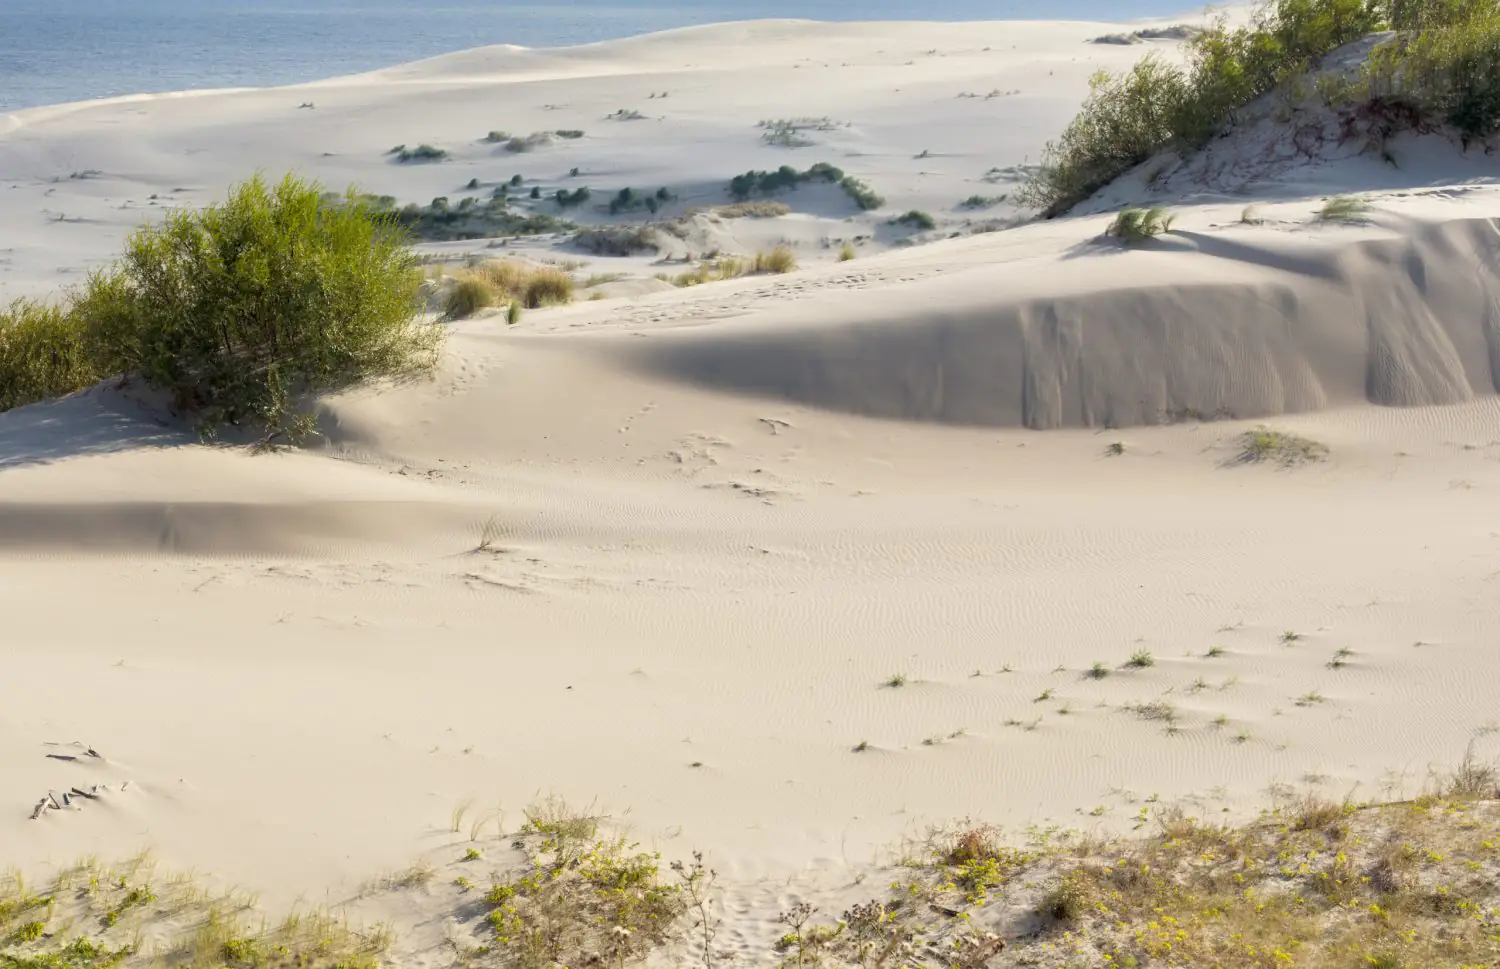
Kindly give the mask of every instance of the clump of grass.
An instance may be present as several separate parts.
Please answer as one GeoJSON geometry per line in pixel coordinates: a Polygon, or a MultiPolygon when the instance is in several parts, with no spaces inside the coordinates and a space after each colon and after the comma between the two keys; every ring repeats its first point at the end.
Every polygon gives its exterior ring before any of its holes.
{"type": "Polygon", "coordinates": [[[758,252],[755,257],[752,271],[756,273],[783,274],[794,271],[797,267],[797,261],[795,253],[789,246],[779,245],[769,251],[758,252]]]}
{"type": "Polygon", "coordinates": [[[936,225],[935,219],[929,214],[920,210],[911,210],[890,220],[891,225],[901,225],[921,231],[934,229],[936,225]]]}
{"type": "Polygon", "coordinates": [[[1163,721],[1169,723],[1174,723],[1178,717],[1177,709],[1170,703],[1164,700],[1147,701],[1129,705],[1125,708],[1143,720],[1152,721],[1163,721]]]}
{"type": "Polygon", "coordinates": [[[559,207],[564,209],[576,207],[588,201],[591,196],[591,191],[586,185],[573,190],[561,189],[557,190],[554,197],[559,207]]]}
{"type": "Polygon", "coordinates": [[[641,112],[635,109],[620,109],[606,117],[610,120],[622,121],[641,120],[645,117],[641,112]]]}
{"type": "Polygon", "coordinates": [[[885,199],[878,194],[865,182],[855,177],[845,175],[839,182],[840,186],[861,211],[871,211],[879,209],[885,205],[885,199]]]}
{"type": "Polygon", "coordinates": [[[1335,196],[1327,200],[1318,213],[1318,221],[1331,222],[1347,222],[1360,221],[1368,209],[1367,203],[1355,196],[1335,196]]]}
{"type": "Polygon", "coordinates": [[[1316,691],[1310,691],[1298,697],[1294,702],[1297,706],[1304,707],[1316,705],[1325,702],[1325,697],[1320,693],[1316,691]]]}
{"type": "Polygon", "coordinates": [[[664,879],[658,856],[644,851],[626,838],[602,832],[600,820],[553,803],[531,810],[516,842],[528,855],[524,867],[499,879],[485,895],[486,919],[494,934],[489,948],[503,966],[592,965],[591,955],[598,954],[603,964],[619,966],[642,960],[671,939],[687,904],[683,885],[664,879]]]}
{"type": "Polygon", "coordinates": [[[506,317],[507,325],[517,325],[522,319],[523,308],[520,300],[512,299],[507,308],[506,317]]]}
{"type": "Polygon", "coordinates": [[[887,688],[899,688],[904,686],[908,683],[908,679],[906,675],[902,673],[897,673],[885,680],[881,685],[887,688]]]}
{"type": "Polygon", "coordinates": [[[1054,694],[1054,690],[1051,688],[1044,688],[1032,702],[1045,702],[1053,698],[1054,694]]]}
{"type": "Polygon", "coordinates": [[[1110,443],[1106,448],[1104,453],[1108,456],[1120,456],[1124,455],[1126,451],[1125,443],[1116,441],[1110,443]]]}
{"type": "Polygon", "coordinates": [[[553,132],[557,137],[567,140],[576,140],[584,137],[585,132],[577,129],[561,129],[553,132]]]}
{"type": "Polygon", "coordinates": [[[1219,645],[1212,645],[1205,653],[1205,658],[1216,658],[1221,657],[1227,653],[1227,649],[1219,645]]]}
{"type": "Polygon", "coordinates": [[[523,136],[514,136],[507,140],[504,147],[508,151],[514,153],[528,153],[534,150],[551,145],[554,139],[553,133],[549,131],[542,131],[523,136]]]}
{"type": "Polygon", "coordinates": [[[1109,667],[1104,663],[1096,661],[1084,675],[1089,678],[1100,680],[1109,676],[1111,671],[1109,667]]]}
{"type": "Polygon", "coordinates": [[[1006,201],[1007,195],[987,196],[975,194],[959,202],[959,208],[971,210],[991,208],[1006,201]]]}
{"type": "Polygon", "coordinates": [[[1340,669],[1349,664],[1349,659],[1353,654],[1353,650],[1347,647],[1340,647],[1334,654],[1326,666],[1332,669],[1340,669]]]}
{"type": "Polygon", "coordinates": [[[1146,650],[1135,651],[1123,666],[1129,668],[1142,669],[1154,666],[1155,660],[1151,652],[1146,650]]]}
{"type": "Polygon", "coordinates": [[[449,157],[449,151],[425,143],[409,150],[403,145],[393,149],[395,160],[400,163],[441,161],[449,157]]]}
{"type": "Polygon", "coordinates": [[[447,319],[462,319],[467,318],[482,310],[495,305],[499,299],[499,292],[492,284],[477,276],[466,276],[459,279],[448,292],[444,301],[443,316],[447,319]]]}
{"type": "Polygon", "coordinates": [[[1286,630],[1279,637],[1282,643],[1288,645],[1301,641],[1305,636],[1293,630],[1286,630]]]}
{"type": "Polygon", "coordinates": [[[856,250],[853,244],[848,241],[844,241],[840,247],[838,257],[838,262],[847,262],[856,259],[856,250]]]}
{"type": "Polygon", "coordinates": [[[490,143],[502,143],[508,141],[512,135],[502,130],[490,130],[483,140],[490,143]]]}
{"type": "Polygon", "coordinates": [[[802,171],[786,164],[773,171],[751,170],[732,178],[728,186],[729,194],[737,200],[744,201],[755,195],[771,195],[781,191],[792,190],[803,184],[812,182],[839,183],[846,177],[844,172],[835,166],[825,163],[817,163],[802,171]]]}
{"type": "Polygon", "coordinates": [[[863,740],[853,746],[852,751],[856,753],[860,753],[868,751],[870,748],[870,744],[866,741],[863,740]]]}
{"type": "Polygon", "coordinates": [[[313,431],[312,418],[297,413],[298,399],[305,393],[335,390],[367,379],[425,372],[436,363],[442,330],[422,323],[417,314],[422,274],[402,232],[350,193],[339,206],[324,204],[317,186],[292,176],[271,187],[258,177],[232,189],[226,200],[201,210],[172,213],[161,226],[146,226],[132,233],[120,262],[91,274],[73,306],[103,372],[130,374],[165,392],[209,437],[225,425],[260,424],[271,438],[302,439],[313,431]]]}
{"type": "Polygon", "coordinates": [[[780,202],[760,201],[762,202],[740,202],[717,207],[712,210],[713,214],[725,219],[754,218],[758,219],[779,217],[789,214],[791,210],[790,206],[780,202]]]}
{"type": "Polygon", "coordinates": [[[7,308],[0,308],[0,411],[74,392],[99,380],[98,365],[79,318],[67,308],[18,299],[7,308]]]}
{"type": "Polygon", "coordinates": [[[1128,207],[1119,212],[1106,231],[1107,235],[1120,239],[1128,244],[1139,243],[1170,230],[1174,218],[1164,208],[1156,207],[1147,209],[1128,207]]]}
{"type": "Polygon", "coordinates": [[[1238,438],[1239,450],[1233,462],[1240,464],[1271,463],[1286,467],[1324,460],[1329,454],[1329,448],[1320,442],[1263,426],[1244,433],[1238,438]]]}

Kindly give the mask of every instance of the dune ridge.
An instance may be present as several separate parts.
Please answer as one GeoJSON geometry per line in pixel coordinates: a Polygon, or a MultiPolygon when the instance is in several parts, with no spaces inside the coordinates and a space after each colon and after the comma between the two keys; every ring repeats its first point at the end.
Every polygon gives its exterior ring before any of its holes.
{"type": "Polygon", "coordinates": [[[984,267],[891,288],[875,297],[850,296],[837,321],[778,311],[779,323],[697,330],[632,349],[631,361],[652,373],[718,390],[747,393],[872,417],[995,427],[1126,427],[1206,416],[1249,419],[1362,403],[1390,406],[1449,405],[1496,393],[1500,375],[1500,286],[1493,267],[1500,249],[1500,224],[1489,218],[1403,226],[1398,237],[1289,249],[1256,239],[1184,230],[1145,253],[1098,252],[1082,258],[1131,260],[1135,278],[1127,288],[1071,283],[1067,295],[1007,300],[1006,274],[984,267]],[[1166,257],[1185,254],[1239,262],[1251,279],[1213,283],[1177,281],[1166,257]]]}

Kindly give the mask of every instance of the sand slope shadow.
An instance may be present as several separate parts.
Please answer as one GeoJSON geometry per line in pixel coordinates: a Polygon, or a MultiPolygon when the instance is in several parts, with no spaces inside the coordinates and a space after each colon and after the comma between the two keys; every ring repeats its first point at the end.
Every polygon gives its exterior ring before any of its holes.
{"type": "Polygon", "coordinates": [[[1150,424],[1199,414],[1254,418],[1357,402],[1397,406],[1455,403],[1496,392],[1500,382],[1500,280],[1491,269],[1500,253],[1500,228],[1491,220],[1461,220],[1417,229],[1405,237],[1306,250],[1289,263],[1287,254],[1240,245],[1213,253],[1223,258],[1232,251],[1241,263],[1225,282],[1180,282],[1143,260],[1140,283],[1092,288],[1075,283],[1065,296],[1009,298],[1003,272],[980,267],[873,293],[842,294],[840,319],[814,313],[730,328],[694,328],[634,342],[624,354],[628,364],[661,377],[723,391],[786,400],[864,416],[968,425],[1043,428],[1150,424]]]}

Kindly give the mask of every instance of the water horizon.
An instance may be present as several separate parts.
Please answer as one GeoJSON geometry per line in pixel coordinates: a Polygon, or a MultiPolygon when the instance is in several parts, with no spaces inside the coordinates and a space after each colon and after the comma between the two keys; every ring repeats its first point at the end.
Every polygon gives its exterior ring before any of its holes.
{"type": "Polygon", "coordinates": [[[0,111],[129,95],[221,88],[279,86],[353,74],[481,46],[506,43],[535,48],[571,46],[689,26],[750,19],[871,20],[1129,20],[1178,14],[1191,7],[1177,0],[1143,0],[1122,17],[1118,6],[1099,0],[1061,0],[1044,8],[1015,0],[948,0],[940,17],[919,0],[872,0],[856,5],[843,0],[764,0],[751,11],[724,0],[707,0],[675,5],[655,0],[590,0],[544,4],[479,0],[278,0],[5,0],[0,16],[0,111]]]}

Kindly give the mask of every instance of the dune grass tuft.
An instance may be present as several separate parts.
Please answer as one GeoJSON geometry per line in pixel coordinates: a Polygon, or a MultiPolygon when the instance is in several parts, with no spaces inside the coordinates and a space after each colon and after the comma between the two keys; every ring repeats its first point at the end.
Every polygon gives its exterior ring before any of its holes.
{"type": "Polygon", "coordinates": [[[519,322],[519,310],[567,304],[573,301],[575,285],[571,276],[561,268],[553,266],[534,266],[515,260],[503,259],[483,262],[462,271],[445,298],[444,316],[449,319],[465,318],[488,307],[509,304],[508,323],[519,322]]]}
{"type": "Polygon", "coordinates": [[[1369,207],[1361,198],[1346,195],[1333,197],[1327,200],[1318,213],[1318,221],[1329,222],[1353,222],[1362,220],[1369,207]]]}
{"type": "Polygon", "coordinates": [[[1174,218],[1165,209],[1158,207],[1146,209],[1129,207],[1119,212],[1106,231],[1107,235],[1120,239],[1129,244],[1139,243],[1170,230],[1174,218]]]}
{"type": "Polygon", "coordinates": [[[777,274],[784,274],[794,271],[797,267],[797,261],[795,253],[789,246],[779,245],[768,251],[762,251],[757,253],[754,259],[752,272],[756,273],[777,274]]]}

